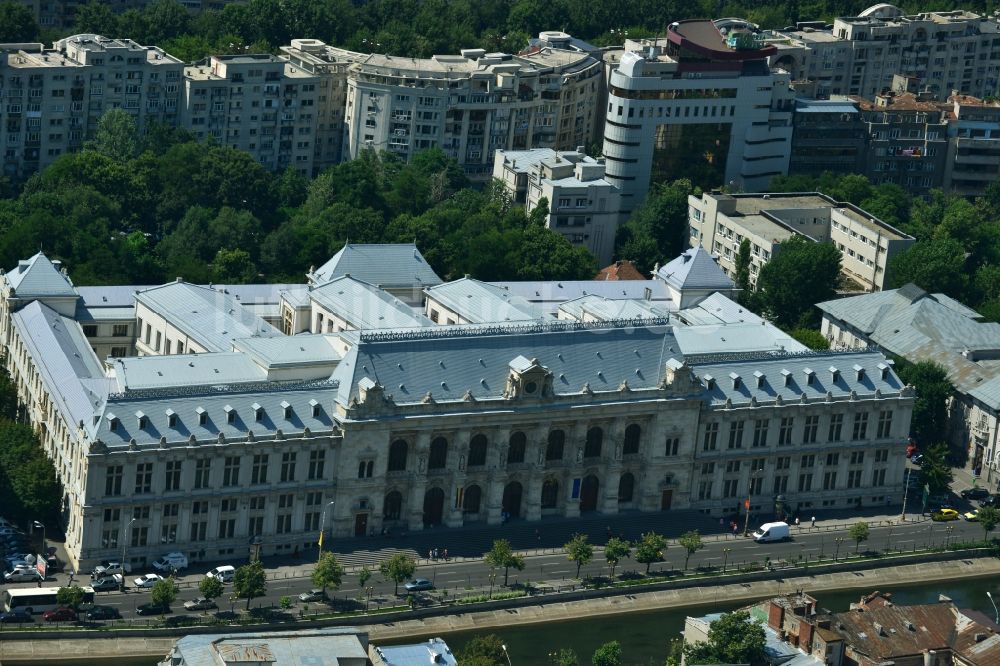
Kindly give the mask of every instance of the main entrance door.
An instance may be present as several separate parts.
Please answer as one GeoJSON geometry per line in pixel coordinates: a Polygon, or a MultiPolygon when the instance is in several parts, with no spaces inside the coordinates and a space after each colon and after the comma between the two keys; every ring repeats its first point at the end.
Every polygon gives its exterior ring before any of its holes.
{"type": "Polygon", "coordinates": [[[581,489],[580,500],[580,512],[596,511],[597,507],[599,488],[599,479],[594,475],[589,475],[583,478],[581,489]]]}
{"type": "Polygon", "coordinates": [[[521,483],[515,481],[510,483],[505,487],[502,500],[502,510],[506,512],[511,518],[519,518],[521,514],[521,504],[523,488],[521,483]]]}
{"type": "Polygon", "coordinates": [[[366,536],[367,532],[368,514],[356,514],[354,534],[356,536],[366,536]]]}
{"type": "Polygon", "coordinates": [[[423,512],[423,522],[425,527],[428,526],[440,525],[442,522],[444,502],[444,491],[440,488],[432,488],[425,493],[423,512]]]}
{"type": "Polygon", "coordinates": [[[667,489],[662,491],[661,500],[661,510],[665,511],[670,509],[672,501],[672,489],[667,489]]]}

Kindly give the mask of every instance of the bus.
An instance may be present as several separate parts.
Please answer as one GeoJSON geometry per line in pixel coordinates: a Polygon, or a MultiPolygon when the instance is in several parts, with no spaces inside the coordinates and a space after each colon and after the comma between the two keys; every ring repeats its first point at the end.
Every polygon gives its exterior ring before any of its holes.
{"type": "MultiPolygon", "coordinates": [[[[41,588],[16,588],[4,590],[0,599],[0,607],[6,612],[18,609],[23,609],[30,613],[35,614],[60,607],[56,600],[57,593],[60,588],[56,587],[43,587],[41,588]]],[[[82,588],[84,592],[83,606],[93,605],[95,596],[93,588],[88,586],[82,588]]]]}

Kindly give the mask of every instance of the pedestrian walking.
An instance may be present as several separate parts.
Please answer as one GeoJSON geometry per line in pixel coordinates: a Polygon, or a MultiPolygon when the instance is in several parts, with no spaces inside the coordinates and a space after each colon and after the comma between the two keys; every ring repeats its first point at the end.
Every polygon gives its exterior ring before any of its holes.
{"type": "Polygon", "coordinates": [[[800,526],[800,519],[797,515],[795,518],[795,526],[798,527],[800,526]]]}
{"type": "Polygon", "coordinates": [[[816,518],[817,517],[813,516],[811,518],[811,527],[815,528],[814,527],[816,526],[816,518]]]}

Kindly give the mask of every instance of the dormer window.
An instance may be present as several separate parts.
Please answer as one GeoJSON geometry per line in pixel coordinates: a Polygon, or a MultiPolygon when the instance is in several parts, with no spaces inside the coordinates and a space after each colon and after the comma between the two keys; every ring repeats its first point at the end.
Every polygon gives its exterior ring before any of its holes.
{"type": "Polygon", "coordinates": [[[168,408],[165,412],[167,419],[167,423],[168,427],[172,428],[176,427],[177,421],[177,416],[174,410],[168,408]]]}
{"type": "Polygon", "coordinates": [[[792,378],[792,373],[786,369],[782,369],[780,373],[783,377],[783,385],[786,387],[790,385],[792,378]]]}
{"type": "Polygon", "coordinates": [[[865,370],[861,365],[855,364],[852,369],[854,370],[856,376],[856,380],[859,382],[863,380],[865,376],[865,370]]]}
{"type": "Polygon", "coordinates": [[[109,424],[109,430],[112,432],[116,432],[119,424],[119,420],[114,414],[109,412],[106,416],[109,424]]]}
{"type": "Polygon", "coordinates": [[[317,400],[311,399],[309,402],[312,418],[319,418],[320,414],[320,406],[317,400]]]}
{"type": "Polygon", "coordinates": [[[803,371],[806,376],[806,384],[812,386],[815,379],[815,372],[810,368],[805,368],[803,371]]]}
{"type": "Polygon", "coordinates": [[[732,388],[735,390],[739,390],[741,383],[741,378],[739,374],[733,372],[729,374],[729,376],[732,382],[732,388]]]}
{"type": "Polygon", "coordinates": [[[766,376],[762,372],[758,370],[753,373],[756,380],[756,386],[759,390],[764,387],[766,376]]]}
{"type": "Polygon", "coordinates": [[[890,367],[885,363],[879,363],[877,367],[880,373],[880,379],[883,381],[887,381],[890,367]]]}
{"type": "Polygon", "coordinates": [[[146,415],[141,411],[137,411],[135,414],[137,421],[138,429],[143,430],[147,427],[148,423],[148,419],[146,415]]]}
{"type": "Polygon", "coordinates": [[[207,413],[205,409],[199,406],[195,411],[197,415],[199,425],[206,425],[207,421],[207,413]]]}
{"type": "Polygon", "coordinates": [[[707,390],[712,390],[715,388],[715,380],[713,376],[706,374],[703,378],[707,390]]]}
{"type": "Polygon", "coordinates": [[[235,423],[236,417],[236,413],[232,406],[227,404],[224,408],[224,411],[226,415],[226,421],[229,425],[235,423]]]}
{"type": "Polygon", "coordinates": [[[830,366],[828,369],[831,375],[831,379],[835,384],[839,379],[839,371],[835,366],[830,366]]]}
{"type": "Polygon", "coordinates": [[[261,422],[263,415],[263,410],[260,404],[255,402],[251,405],[254,415],[255,422],[261,422]]]}
{"type": "Polygon", "coordinates": [[[281,401],[280,405],[283,411],[283,418],[288,421],[292,415],[292,408],[290,404],[286,401],[281,401]]]}

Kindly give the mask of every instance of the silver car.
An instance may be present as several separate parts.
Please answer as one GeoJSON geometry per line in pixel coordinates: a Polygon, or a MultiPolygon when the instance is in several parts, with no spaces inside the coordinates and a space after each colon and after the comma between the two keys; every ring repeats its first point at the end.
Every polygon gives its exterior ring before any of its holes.
{"type": "Polygon", "coordinates": [[[42,578],[41,574],[36,569],[16,569],[5,574],[4,579],[7,583],[33,582],[41,580],[42,578]]]}

